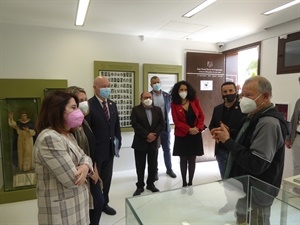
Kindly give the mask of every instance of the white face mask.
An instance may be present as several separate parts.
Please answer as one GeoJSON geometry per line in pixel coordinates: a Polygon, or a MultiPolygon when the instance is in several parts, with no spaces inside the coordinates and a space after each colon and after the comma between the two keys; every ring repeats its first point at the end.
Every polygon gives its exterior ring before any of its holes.
{"type": "Polygon", "coordinates": [[[183,99],[185,99],[187,95],[187,92],[185,91],[181,92],[180,91],[179,96],[183,99]]]}
{"type": "Polygon", "coordinates": [[[79,103],[79,108],[84,115],[87,115],[89,111],[89,106],[87,101],[84,101],[79,103]]]}
{"type": "Polygon", "coordinates": [[[240,106],[242,113],[250,113],[254,111],[257,107],[256,103],[255,101],[263,94],[261,94],[256,98],[254,100],[246,97],[242,97],[241,101],[240,102],[240,106]]]}
{"type": "Polygon", "coordinates": [[[147,106],[151,106],[152,104],[152,99],[148,99],[150,98],[146,99],[142,102],[147,106]]]}

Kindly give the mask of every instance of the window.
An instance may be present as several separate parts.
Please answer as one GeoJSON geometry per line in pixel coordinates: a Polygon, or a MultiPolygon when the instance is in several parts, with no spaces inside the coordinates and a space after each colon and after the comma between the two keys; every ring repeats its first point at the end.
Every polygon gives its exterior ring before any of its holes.
{"type": "Polygon", "coordinates": [[[260,49],[261,42],[257,42],[248,45],[222,52],[225,53],[226,81],[231,81],[236,83],[237,85],[242,86],[245,80],[249,78],[260,74],[260,49]]]}
{"type": "Polygon", "coordinates": [[[297,73],[300,72],[300,32],[295,33],[284,36],[282,36],[278,38],[278,46],[277,65],[277,74],[297,73]]]}

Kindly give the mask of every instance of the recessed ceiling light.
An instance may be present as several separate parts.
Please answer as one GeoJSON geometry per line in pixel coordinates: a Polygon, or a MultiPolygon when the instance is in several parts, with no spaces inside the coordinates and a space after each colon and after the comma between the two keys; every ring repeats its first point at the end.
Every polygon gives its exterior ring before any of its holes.
{"type": "Polygon", "coordinates": [[[76,19],[75,25],[78,26],[83,26],[86,16],[88,8],[90,1],[91,0],[79,0],[76,19]]]}
{"type": "Polygon", "coordinates": [[[210,5],[216,1],[218,0],[207,0],[203,2],[199,5],[191,10],[187,13],[182,16],[188,18],[189,18],[196,14],[197,13],[210,5]]]}
{"type": "Polygon", "coordinates": [[[290,7],[300,3],[300,0],[295,0],[293,1],[288,3],[281,6],[268,11],[263,13],[265,15],[269,15],[282,10],[290,7]]]}

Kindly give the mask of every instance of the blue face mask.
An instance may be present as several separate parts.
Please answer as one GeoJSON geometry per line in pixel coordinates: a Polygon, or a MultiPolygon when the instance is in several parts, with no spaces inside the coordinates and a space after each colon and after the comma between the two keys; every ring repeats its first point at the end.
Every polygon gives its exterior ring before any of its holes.
{"type": "Polygon", "coordinates": [[[111,90],[110,88],[100,88],[100,89],[99,93],[101,97],[105,98],[105,99],[109,97],[111,90]]]}
{"type": "Polygon", "coordinates": [[[161,87],[161,84],[159,83],[157,83],[153,85],[153,90],[155,91],[159,91],[161,87]]]}

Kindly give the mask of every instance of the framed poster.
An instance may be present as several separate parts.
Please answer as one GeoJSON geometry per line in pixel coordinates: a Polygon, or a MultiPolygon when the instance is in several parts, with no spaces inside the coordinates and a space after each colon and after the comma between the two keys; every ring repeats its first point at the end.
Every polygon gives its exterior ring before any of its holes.
{"type": "MultiPolygon", "coordinates": [[[[151,82],[150,81],[153,76],[158,76],[161,82],[161,89],[164,91],[169,93],[173,87],[175,83],[176,83],[181,80],[182,80],[182,66],[178,65],[172,65],[152,64],[143,64],[144,82],[144,91],[151,91],[152,87],[150,86],[151,82]]],[[[168,116],[169,116],[170,125],[171,124],[173,124],[172,116],[171,115],[171,111],[168,116]]]]}
{"type": "Polygon", "coordinates": [[[130,131],[132,130],[130,117],[133,106],[139,102],[139,98],[138,93],[139,93],[138,86],[138,64],[136,63],[107,62],[102,61],[94,61],[94,77],[101,76],[106,76],[109,80],[111,89],[111,93],[109,98],[116,103],[118,110],[120,121],[121,131],[130,131]]]}
{"type": "Polygon", "coordinates": [[[172,88],[176,82],[182,80],[182,66],[178,65],[173,65],[153,64],[143,64],[144,87],[144,91],[151,91],[152,89],[150,85],[150,81],[151,77],[156,76],[160,77],[162,91],[163,90],[169,92],[172,88]]]}
{"type": "Polygon", "coordinates": [[[41,104],[42,101],[45,95],[45,89],[63,89],[67,87],[67,80],[26,79],[0,79],[0,147],[2,164],[0,170],[3,174],[3,186],[0,187],[0,204],[27,200],[36,198],[35,184],[36,184],[35,166],[32,154],[33,150],[33,145],[37,136],[35,132],[34,127],[41,104]]]}
{"type": "Polygon", "coordinates": [[[36,137],[36,133],[34,129],[34,122],[36,121],[38,110],[38,102],[41,100],[34,98],[7,98],[2,101],[2,104],[6,110],[1,110],[0,114],[1,116],[1,132],[5,138],[3,152],[3,158],[6,158],[10,164],[4,165],[5,182],[5,191],[8,191],[24,187],[25,186],[29,187],[35,185],[34,159],[33,158],[33,147],[36,137]]]}

